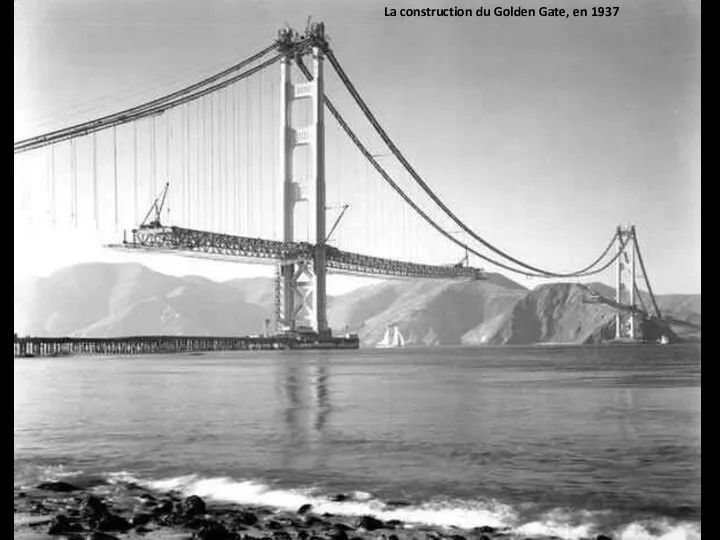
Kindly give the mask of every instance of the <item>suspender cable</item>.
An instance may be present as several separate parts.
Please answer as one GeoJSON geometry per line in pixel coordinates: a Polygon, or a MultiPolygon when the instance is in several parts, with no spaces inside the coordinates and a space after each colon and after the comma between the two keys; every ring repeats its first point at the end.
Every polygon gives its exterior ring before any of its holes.
{"type": "Polygon", "coordinates": [[[243,202],[244,206],[243,213],[243,230],[244,234],[249,234],[249,201],[251,170],[251,146],[252,140],[250,128],[251,122],[250,95],[250,81],[248,81],[245,86],[246,116],[245,122],[246,130],[246,176],[244,184],[244,198],[243,202]]]}
{"type": "Polygon", "coordinates": [[[138,213],[138,144],[137,123],[133,123],[133,195],[133,219],[134,223],[137,223],[139,218],[138,213]]]}
{"type": "Polygon", "coordinates": [[[51,162],[51,188],[52,210],[52,221],[55,225],[57,220],[56,199],[56,189],[55,166],[55,145],[52,145],[51,148],[50,158],[51,162]]]}
{"type": "MultiPolygon", "coordinates": [[[[52,221],[52,205],[53,203],[51,194],[52,190],[52,175],[51,152],[45,152],[46,178],[46,197],[47,195],[45,212],[50,218],[52,221]]],[[[15,183],[19,182],[19,185],[14,186],[19,192],[19,188],[22,184],[22,180],[19,175],[19,171],[17,168],[14,170],[18,171],[18,174],[14,177],[15,183]]],[[[18,159],[17,162],[22,163],[22,159],[18,159]]],[[[18,204],[18,200],[14,200],[15,204],[18,204]]]]}
{"type": "Polygon", "coordinates": [[[233,160],[232,164],[233,172],[233,187],[232,200],[234,212],[233,214],[234,228],[235,232],[239,234],[240,230],[240,205],[239,201],[241,176],[240,171],[239,146],[240,137],[238,132],[240,124],[239,117],[240,113],[239,98],[241,85],[237,85],[231,94],[232,100],[232,154],[233,160]]]}
{"type": "Polygon", "coordinates": [[[165,132],[165,176],[164,181],[168,183],[171,179],[170,170],[171,165],[170,154],[172,130],[172,123],[169,115],[166,115],[165,132]]]}
{"type": "Polygon", "coordinates": [[[422,179],[387,134],[357,91],[340,65],[331,49],[327,48],[326,55],[338,75],[360,108],[388,147],[414,179],[428,195],[452,220],[474,239],[495,253],[526,269],[548,277],[579,277],[596,266],[611,248],[612,241],[608,246],[592,263],[581,269],[574,272],[564,273],[551,272],[525,263],[511,256],[488,242],[479,236],[452,212],[439,198],[422,179]]]}
{"type": "Polygon", "coordinates": [[[201,221],[206,228],[208,227],[208,216],[211,210],[209,207],[207,194],[209,193],[210,184],[209,181],[210,179],[208,161],[209,147],[208,120],[209,122],[207,111],[207,100],[203,99],[202,124],[202,163],[203,189],[201,193],[203,196],[203,215],[206,217],[201,221]]]}
{"type": "Polygon", "coordinates": [[[156,180],[156,145],[155,128],[156,116],[151,117],[149,147],[150,161],[150,172],[151,174],[149,190],[149,200],[152,200],[155,192],[156,180]]]}
{"type": "Polygon", "coordinates": [[[95,222],[96,228],[99,228],[98,206],[97,179],[97,134],[93,132],[92,141],[92,169],[93,191],[93,218],[95,222]]]}
{"type": "Polygon", "coordinates": [[[260,225],[258,235],[263,235],[263,218],[264,216],[262,200],[263,173],[264,166],[263,159],[263,137],[264,133],[263,94],[263,74],[261,71],[259,74],[259,139],[259,167],[258,182],[260,189],[258,190],[259,194],[258,208],[260,209],[258,221],[260,225]]]}
{"type": "MultiPolygon", "coordinates": [[[[172,168],[172,161],[171,156],[173,137],[174,139],[174,133],[171,116],[167,115],[166,132],[166,169],[165,182],[168,183],[174,179],[171,174],[172,168]]],[[[171,201],[174,195],[166,193],[168,199],[165,206],[168,223],[170,223],[171,201]]]]}
{"type": "Polygon", "coordinates": [[[210,227],[215,230],[218,211],[216,209],[217,203],[214,191],[215,189],[215,148],[214,117],[215,108],[214,105],[214,99],[215,95],[211,95],[208,99],[209,103],[209,135],[208,139],[209,151],[209,186],[210,210],[211,216],[210,223],[210,227]]]}
{"type": "Polygon", "coordinates": [[[189,222],[190,218],[190,132],[190,105],[185,105],[183,108],[183,118],[185,122],[185,128],[183,131],[183,155],[184,159],[183,180],[183,221],[189,222]]]}
{"type": "Polygon", "coordinates": [[[255,194],[254,183],[256,174],[255,159],[255,144],[256,140],[255,125],[253,114],[254,98],[253,90],[254,91],[253,79],[249,79],[247,84],[248,86],[248,114],[247,118],[249,133],[249,162],[248,193],[247,197],[248,203],[248,233],[254,235],[255,231],[254,208],[254,198],[255,194]]]}
{"type": "MultiPolygon", "coordinates": [[[[195,144],[196,148],[196,166],[195,189],[195,204],[194,206],[196,210],[195,217],[196,222],[199,226],[201,213],[200,202],[200,184],[202,176],[201,175],[201,147],[200,149],[201,139],[196,138],[195,144]]],[[[200,110],[201,102],[196,104],[196,116],[197,124],[196,133],[199,134],[201,126],[201,112],[200,110]]]]}
{"type": "Polygon", "coordinates": [[[225,216],[223,226],[223,230],[228,230],[230,226],[230,195],[229,190],[230,186],[229,175],[230,177],[229,162],[229,127],[229,91],[223,90],[224,102],[224,107],[222,116],[223,124],[223,151],[221,155],[223,160],[224,182],[224,189],[223,206],[225,216]]]}
{"type": "Polygon", "coordinates": [[[218,100],[219,96],[217,93],[211,96],[211,120],[212,136],[211,140],[212,148],[212,158],[213,174],[212,172],[213,186],[212,191],[215,210],[214,215],[214,222],[215,230],[220,230],[222,218],[222,214],[221,175],[219,163],[220,157],[220,125],[216,113],[219,108],[218,100]]]}
{"type": "Polygon", "coordinates": [[[77,157],[76,142],[74,139],[70,141],[71,157],[70,155],[71,178],[71,214],[75,228],[78,226],[78,204],[77,167],[77,157]]]}
{"type": "MultiPolygon", "coordinates": [[[[275,204],[278,199],[277,194],[277,170],[271,158],[270,177],[270,195],[272,203],[270,206],[270,214],[272,237],[274,241],[279,238],[277,230],[277,204],[275,204]]],[[[277,101],[275,94],[275,77],[270,79],[270,146],[270,155],[273,156],[277,155],[278,149],[275,137],[277,123],[275,109],[275,105],[277,101]]]]}
{"type": "Polygon", "coordinates": [[[114,210],[115,226],[117,227],[119,223],[118,189],[118,175],[117,152],[117,127],[113,127],[113,171],[114,193],[114,210]]]}

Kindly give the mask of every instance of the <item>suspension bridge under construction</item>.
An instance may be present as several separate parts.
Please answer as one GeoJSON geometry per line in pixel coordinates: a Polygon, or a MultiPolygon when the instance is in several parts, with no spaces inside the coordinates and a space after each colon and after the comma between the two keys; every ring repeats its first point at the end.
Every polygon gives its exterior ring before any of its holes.
{"type": "MultiPolygon", "coordinates": [[[[485,280],[485,270],[470,265],[470,256],[508,272],[534,278],[577,279],[614,271],[616,298],[592,298],[616,308],[616,338],[638,340],[642,321],[662,321],[634,226],[617,227],[593,261],[578,270],[561,272],[537,267],[511,255],[490,242],[458,216],[419,173],[393,141],[349,77],[329,43],[323,23],[309,23],[303,33],[284,27],[272,43],[240,62],[201,81],[129,109],[15,142],[15,212],[48,224],[118,231],[112,248],[275,265],[275,336],[317,346],[349,346],[353,337],[336,338],[327,319],[327,274],[334,273],[391,278],[485,280]],[[326,60],[331,67],[338,94],[331,97],[325,72],[326,60]]],[[[172,348],[213,340],[156,338],[172,348]]],[[[233,341],[234,345],[214,340],[212,347],[251,348],[253,341],[233,341]]],[[[97,340],[77,345],[98,352],[97,340]]],[[[136,340],[128,350],[148,350],[136,340]]],[[[257,348],[273,348],[264,336],[257,348]]]]}

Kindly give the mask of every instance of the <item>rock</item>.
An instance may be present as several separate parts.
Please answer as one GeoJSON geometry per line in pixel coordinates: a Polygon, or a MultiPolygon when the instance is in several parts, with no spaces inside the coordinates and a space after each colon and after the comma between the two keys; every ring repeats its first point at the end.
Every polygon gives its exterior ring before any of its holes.
{"type": "Polygon", "coordinates": [[[277,531],[273,532],[272,536],[274,540],[291,540],[291,537],[289,533],[285,531],[277,531]]]}
{"type": "Polygon", "coordinates": [[[131,525],[135,528],[143,526],[149,522],[153,519],[153,515],[145,513],[139,513],[133,515],[130,520],[131,525]]]}
{"type": "Polygon", "coordinates": [[[308,512],[312,509],[312,505],[310,504],[305,504],[301,506],[297,511],[298,514],[302,515],[308,512]]]}
{"type": "Polygon", "coordinates": [[[167,513],[159,515],[156,519],[157,519],[157,523],[163,526],[173,526],[184,525],[188,521],[184,517],[174,513],[167,513]]]}
{"type": "Polygon", "coordinates": [[[258,518],[256,514],[250,511],[244,511],[239,513],[237,517],[237,522],[243,525],[250,526],[255,526],[258,522],[258,518]]]}
{"type": "Polygon", "coordinates": [[[126,531],[133,527],[126,519],[120,516],[109,513],[97,519],[95,527],[101,531],[126,531]]]}
{"type": "Polygon", "coordinates": [[[245,523],[243,517],[242,512],[230,511],[221,513],[215,515],[216,519],[221,523],[228,529],[232,531],[245,531],[248,527],[245,523]]]}
{"type": "Polygon", "coordinates": [[[327,526],[328,522],[319,517],[312,515],[306,515],[304,519],[304,524],[308,527],[323,526],[327,526]]]}
{"type": "Polygon", "coordinates": [[[117,537],[103,532],[98,531],[94,531],[87,536],[86,540],[119,540],[117,537]]]}
{"type": "Polygon", "coordinates": [[[24,498],[28,495],[26,493],[22,491],[18,491],[15,495],[16,498],[24,498]]]}
{"type": "Polygon", "coordinates": [[[612,538],[603,534],[600,534],[596,536],[595,540],[612,540],[612,538]]]}
{"type": "Polygon", "coordinates": [[[493,527],[489,526],[481,526],[473,529],[472,530],[473,533],[478,534],[484,534],[486,533],[491,534],[495,532],[497,530],[493,527]]]}
{"type": "Polygon", "coordinates": [[[160,503],[151,511],[154,516],[157,516],[171,513],[173,510],[173,504],[170,500],[165,500],[160,503]]]}
{"type": "Polygon", "coordinates": [[[193,495],[182,500],[178,505],[178,513],[187,516],[201,515],[206,513],[206,504],[200,497],[193,495]]]}
{"type": "Polygon", "coordinates": [[[220,523],[209,523],[194,533],[192,538],[198,540],[227,540],[234,537],[231,533],[229,533],[220,523]]]}
{"type": "Polygon", "coordinates": [[[354,530],[354,528],[350,526],[345,523],[338,522],[333,524],[333,528],[338,529],[336,530],[341,530],[345,531],[354,530]]]}
{"type": "Polygon", "coordinates": [[[109,512],[107,505],[99,498],[93,495],[87,495],[81,499],[80,505],[80,514],[87,518],[99,518],[105,515],[109,512]]]}
{"type": "Polygon", "coordinates": [[[330,498],[331,501],[336,502],[340,502],[348,500],[348,496],[344,494],[340,493],[339,493],[330,498]]]}
{"type": "Polygon", "coordinates": [[[386,502],[386,505],[389,506],[399,507],[410,506],[411,504],[410,502],[401,500],[391,500],[386,502]]]}
{"type": "MultiPolygon", "coordinates": [[[[187,518],[181,517],[180,522],[184,527],[193,530],[199,530],[208,527],[212,527],[216,522],[206,519],[202,517],[191,517],[187,518]]],[[[218,522],[218,523],[224,527],[224,524],[218,522]]]]}
{"type": "Polygon", "coordinates": [[[45,482],[38,485],[37,489],[48,491],[59,492],[70,492],[79,490],[79,488],[71,484],[64,482],[45,482]]]}
{"type": "Polygon", "coordinates": [[[388,540],[399,540],[398,536],[394,534],[392,534],[388,536],[388,540]]]}
{"type": "Polygon", "coordinates": [[[298,532],[297,539],[300,540],[307,540],[309,536],[309,534],[307,531],[303,530],[302,530],[298,532]]]}
{"type": "Polygon", "coordinates": [[[385,522],[385,527],[390,529],[394,529],[398,527],[402,527],[404,525],[402,521],[395,519],[391,520],[389,520],[385,522]]]}
{"type": "Polygon", "coordinates": [[[43,503],[41,502],[32,502],[30,506],[30,511],[34,513],[42,513],[47,511],[47,509],[43,503]]]}
{"type": "Polygon", "coordinates": [[[449,538],[451,538],[451,540],[466,540],[466,538],[464,536],[460,535],[453,535],[449,538]]]}
{"type": "Polygon", "coordinates": [[[365,516],[361,517],[357,527],[370,531],[380,529],[385,527],[385,525],[382,521],[371,516],[365,516]]]}
{"type": "Polygon", "coordinates": [[[48,530],[48,534],[53,535],[65,534],[77,532],[82,532],[84,529],[82,525],[78,523],[70,521],[68,517],[60,513],[51,520],[48,530]]]}
{"type": "Polygon", "coordinates": [[[334,540],[349,540],[346,531],[342,529],[336,528],[334,528],[330,533],[328,536],[329,539],[334,540]]]}

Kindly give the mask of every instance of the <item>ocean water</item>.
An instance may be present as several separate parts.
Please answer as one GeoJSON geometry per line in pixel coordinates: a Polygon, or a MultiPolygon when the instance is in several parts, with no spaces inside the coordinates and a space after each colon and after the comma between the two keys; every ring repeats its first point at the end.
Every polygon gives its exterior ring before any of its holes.
{"type": "Polygon", "coordinates": [[[571,540],[603,531],[623,540],[701,538],[700,345],[620,345],[614,346],[452,348],[348,351],[258,352],[130,357],[16,359],[14,363],[14,459],[15,485],[31,485],[40,479],[63,478],[70,482],[100,476],[112,482],[125,479],[218,500],[260,504],[295,510],[308,501],[318,510],[339,514],[369,514],[421,524],[511,527],[518,535],[551,534],[571,540]],[[337,492],[349,495],[346,501],[332,501],[337,492]]]}

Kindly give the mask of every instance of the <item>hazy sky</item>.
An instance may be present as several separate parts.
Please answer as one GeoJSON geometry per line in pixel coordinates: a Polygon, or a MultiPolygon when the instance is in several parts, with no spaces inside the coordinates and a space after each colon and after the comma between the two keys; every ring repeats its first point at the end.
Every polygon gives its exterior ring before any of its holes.
{"type": "MultiPolygon", "coordinates": [[[[399,7],[540,7],[542,3],[414,2],[278,0],[249,1],[77,0],[15,1],[15,139],[25,137],[124,108],[172,91],[222,69],[269,43],[286,22],[302,30],[309,15],[324,22],[337,56],[392,137],[436,192],[483,237],[531,264],[562,271],[584,266],[603,248],[618,224],[635,224],[654,288],[660,293],[700,293],[700,4],[693,1],[640,0],[622,3],[617,16],[566,19],[490,17],[447,18],[385,17],[384,6],[399,7]]],[[[99,255],[53,237],[44,250],[27,248],[28,231],[15,231],[15,273],[44,273],[57,266],[99,255]]],[[[238,272],[237,266],[190,262],[186,272],[225,278],[238,272]]],[[[178,263],[154,257],[142,261],[166,271],[178,267],[178,263]]],[[[567,8],[593,6],[590,2],[567,1],[543,4],[567,8]]]]}

